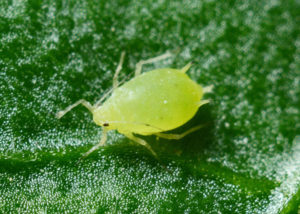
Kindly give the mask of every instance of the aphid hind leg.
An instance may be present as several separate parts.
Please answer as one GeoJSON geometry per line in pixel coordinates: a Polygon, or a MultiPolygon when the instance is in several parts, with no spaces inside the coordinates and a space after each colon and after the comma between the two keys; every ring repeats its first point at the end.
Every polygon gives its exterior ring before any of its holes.
{"type": "Polygon", "coordinates": [[[93,152],[98,149],[102,146],[104,146],[107,140],[107,134],[108,130],[104,128],[103,129],[101,139],[99,143],[93,146],[90,150],[85,153],[84,154],[81,159],[84,159],[85,158],[93,152]]]}
{"type": "Polygon", "coordinates": [[[94,108],[89,102],[83,99],[81,99],[79,100],[73,104],[69,106],[65,109],[58,112],[57,111],[56,117],[59,119],[65,115],[67,113],[77,106],[81,104],[87,108],[90,112],[93,112],[94,108]]]}
{"type": "Polygon", "coordinates": [[[194,132],[204,127],[203,125],[198,125],[200,126],[196,126],[192,128],[191,128],[183,133],[179,134],[174,134],[158,133],[153,134],[156,135],[158,137],[168,139],[173,139],[178,140],[193,132],[194,132]]]}
{"type": "Polygon", "coordinates": [[[113,89],[117,88],[118,86],[118,76],[122,68],[122,66],[124,62],[125,55],[125,51],[124,50],[121,54],[120,60],[115,72],[113,79],[113,89]]]}
{"type": "Polygon", "coordinates": [[[144,140],[135,136],[131,133],[126,133],[126,134],[124,133],[125,136],[130,139],[139,144],[144,146],[152,153],[154,157],[158,158],[157,154],[155,153],[157,152],[154,152],[150,145],[144,140]]]}
{"type": "Polygon", "coordinates": [[[136,66],[135,72],[135,76],[137,76],[141,74],[142,68],[143,65],[153,63],[167,58],[172,56],[173,55],[169,52],[166,52],[165,54],[152,58],[146,60],[142,60],[137,63],[136,66]]]}

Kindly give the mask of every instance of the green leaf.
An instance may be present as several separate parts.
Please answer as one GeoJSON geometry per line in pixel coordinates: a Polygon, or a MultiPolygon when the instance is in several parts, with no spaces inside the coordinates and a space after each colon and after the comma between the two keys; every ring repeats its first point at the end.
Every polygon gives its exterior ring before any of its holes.
{"type": "Polygon", "coordinates": [[[299,2],[293,0],[229,1],[202,0],[170,1],[98,1],[94,0],[64,1],[44,1],[38,0],[16,1],[5,0],[0,3],[0,213],[252,213],[297,213],[300,195],[300,55],[299,2]],[[208,123],[205,128],[178,141],[170,140],[158,140],[154,137],[145,137],[160,157],[159,162],[144,148],[132,142],[116,132],[111,132],[106,146],[79,163],[80,156],[98,142],[101,136],[101,128],[95,125],[89,112],[81,106],[73,110],[60,120],[55,119],[55,113],[82,98],[94,103],[111,87],[113,75],[122,51],[127,51],[121,78],[132,75],[136,62],[171,51],[179,52],[173,58],[143,67],[145,72],[154,68],[169,67],[180,68],[191,61],[195,62],[187,75],[204,86],[214,85],[214,92],[206,97],[211,103],[200,108],[195,118],[174,132],[180,133],[195,125],[208,123]]]}

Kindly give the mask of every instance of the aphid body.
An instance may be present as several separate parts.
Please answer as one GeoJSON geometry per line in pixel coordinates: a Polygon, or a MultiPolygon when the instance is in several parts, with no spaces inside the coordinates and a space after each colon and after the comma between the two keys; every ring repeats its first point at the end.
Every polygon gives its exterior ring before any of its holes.
{"type": "Polygon", "coordinates": [[[157,69],[141,74],[142,65],[169,57],[169,53],[144,61],[139,62],[136,67],[135,77],[124,84],[118,87],[117,76],[121,69],[124,58],[124,53],[122,53],[120,62],[114,78],[114,87],[110,97],[103,103],[97,103],[93,106],[84,100],[80,100],[63,111],[58,112],[57,117],[59,118],[79,104],[82,104],[88,108],[93,115],[93,119],[96,124],[103,127],[102,141],[83,156],[86,156],[104,144],[106,140],[106,132],[110,130],[116,130],[131,139],[145,146],[156,156],[156,154],[144,140],[135,136],[134,134],[145,135],[156,135],[159,137],[170,139],[179,139],[192,132],[197,130],[203,126],[195,127],[181,134],[166,134],[162,132],[174,129],[184,124],[194,116],[200,106],[208,102],[207,100],[202,100],[203,94],[211,91],[212,86],[203,88],[195,82],[189,78],[185,72],[190,68],[191,63],[180,69],[165,68],[157,69]]]}

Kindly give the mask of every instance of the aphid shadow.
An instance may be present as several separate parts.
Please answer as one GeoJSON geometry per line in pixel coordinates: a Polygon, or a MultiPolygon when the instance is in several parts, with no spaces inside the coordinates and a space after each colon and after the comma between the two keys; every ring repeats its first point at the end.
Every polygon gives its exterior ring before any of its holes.
{"type": "Polygon", "coordinates": [[[209,149],[210,145],[212,145],[214,134],[214,120],[211,111],[211,105],[203,105],[198,111],[194,117],[187,123],[181,127],[180,127],[168,133],[182,133],[187,130],[193,127],[200,125],[204,125],[204,127],[197,131],[188,135],[183,138],[179,140],[157,139],[154,137],[147,137],[146,141],[147,140],[151,145],[155,151],[157,151],[158,155],[163,158],[172,158],[178,157],[186,159],[194,158],[203,157],[205,153],[205,150],[209,149]]]}
{"type": "MultiPolygon", "coordinates": [[[[155,136],[139,136],[147,141],[158,155],[158,159],[164,162],[169,162],[171,158],[171,160],[186,159],[195,159],[204,158],[206,149],[209,149],[212,144],[214,135],[214,120],[211,111],[211,105],[208,104],[201,107],[193,118],[193,119],[181,127],[178,128],[167,133],[180,134],[193,127],[200,125],[204,125],[204,127],[199,130],[190,134],[179,140],[171,140],[159,138],[155,136]]],[[[116,154],[121,155],[140,156],[146,155],[155,160],[155,157],[144,147],[133,142],[127,138],[123,138],[117,142],[112,145],[106,147],[105,153],[110,151],[116,154]]]]}

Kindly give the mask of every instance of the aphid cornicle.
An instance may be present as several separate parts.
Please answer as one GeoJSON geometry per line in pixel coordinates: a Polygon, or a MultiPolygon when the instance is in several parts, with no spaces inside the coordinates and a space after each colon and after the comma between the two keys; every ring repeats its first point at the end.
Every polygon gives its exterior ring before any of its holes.
{"type": "Polygon", "coordinates": [[[111,91],[111,96],[105,100],[106,96],[102,97],[94,106],[82,99],[69,106],[64,110],[57,113],[57,118],[61,118],[65,114],[77,105],[82,104],[93,114],[93,119],[96,124],[103,127],[102,136],[100,142],[84,154],[84,158],[97,149],[105,144],[107,137],[107,131],[112,130],[116,130],[130,139],[148,148],[155,157],[157,156],[148,143],[144,140],[133,134],[144,135],[155,135],[162,138],[173,139],[179,139],[201,128],[201,125],[192,128],[181,134],[172,134],[162,133],[176,128],[184,124],[194,116],[200,106],[209,102],[208,100],[202,100],[203,94],[212,91],[212,86],[205,87],[203,88],[195,82],[189,78],[186,72],[190,67],[191,63],[188,64],[181,69],[163,68],[154,70],[141,74],[142,65],[152,63],[164,59],[171,56],[169,52],[157,57],[141,61],[136,65],[135,76],[134,78],[120,86],[117,79],[118,75],[121,70],[124,59],[125,53],[123,52],[113,80],[113,87],[111,91]]]}

